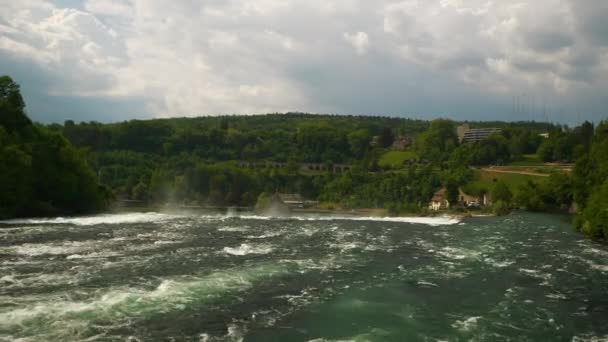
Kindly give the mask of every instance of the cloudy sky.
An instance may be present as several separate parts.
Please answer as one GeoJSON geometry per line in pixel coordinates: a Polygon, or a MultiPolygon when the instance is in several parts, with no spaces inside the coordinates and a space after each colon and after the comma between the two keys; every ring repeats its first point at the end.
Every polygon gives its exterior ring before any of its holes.
{"type": "Polygon", "coordinates": [[[457,119],[544,120],[574,124],[586,119],[597,121],[608,116],[608,1],[601,0],[198,0],[54,0],[0,0],[0,74],[9,74],[21,84],[32,118],[46,122],[61,122],[65,119],[111,121],[135,118],[302,111],[320,113],[390,115],[421,118],[448,117],[457,119]]]}

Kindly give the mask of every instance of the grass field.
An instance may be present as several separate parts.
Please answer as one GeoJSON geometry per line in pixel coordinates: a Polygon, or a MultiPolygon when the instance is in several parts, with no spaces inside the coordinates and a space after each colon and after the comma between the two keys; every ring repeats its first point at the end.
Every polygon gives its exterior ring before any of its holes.
{"type": "Polygon", "coordinates": [[[416,154],[411,151],[388,151],[382,155],[379,161],[379,166],[384,168],[388,167],[393,168],[402,168],[405,161],[412,160],[416,159],[416,154]]]}
{"type": "Polygon", "coordinates": [[[543,165],[543,163],[536,154],[528,154],[522,156],[522,160],[515,161],[509,164],[511,166],[534,166],[543,165]]]}
{"type": "Polygon", "coordinates": [[[519,185],[524,184],[529,180],[538,182],[542,182],[546,180],[546,178],[542,177],[518,174],[502,173],[483,170],[484,171],[476,171],[476,180],[468,184],[464,188],[465,192],[478,195],[484,192],[488,192],[492,190],[495,183],[500,180],[506,183],[513,193],[519,185]]]}
{"type": "Polygon", "coordinates": [[[546,163],[542,162],[536,154],[530,154],[526,155],[523,155],[521,160],[515,161],[510,163],[506,166],[499,167],[504,170],[528,172],[543,173],[548,174],[555,171],[562,172],[570,172],[573,166],[572,164],[556,163],[546,163]]]}

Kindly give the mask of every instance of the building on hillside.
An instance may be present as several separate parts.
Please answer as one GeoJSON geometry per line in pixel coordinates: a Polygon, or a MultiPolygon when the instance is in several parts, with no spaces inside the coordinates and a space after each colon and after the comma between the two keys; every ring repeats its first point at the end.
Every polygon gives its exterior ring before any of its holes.
{"type": "Polygon", "coordinates": [[[471,129],[468,124],[464,124],[457,127],[457,132],[459,141],[461,144],[472,143],[482,141],[486,139],[490,136],[495,133],[500,133],[502,130],[499,128],[485,128],[471,129]]]}
{"type": "Polygon", "coordinates": [[[319,203],[316,201],[307,200],[299,194],[291,194],[275,193],[272,200],[286,206],[290,209],[300,209],[310,207],[319,203]]]}
{"type": "Polygon", "coordinates": [[[441,210],[444,209],[448,209],[450,208],[450,204],[447,198],[447,190],[446,188],[442,188],[442,189],[436,192],[435,193],[432,198],[430,203],[429,204],[429,209],[435,211],[441,210]]]}
{"type": "Polygon", "coordinates": [[[484,193],[482,199],[482,205],[485,206],[491,206],[492,204],[492,202],[489,195],[486,193],[484,193]]]}
{"type": "Polygon", "coordinates": [[[393,143],[392,148],[396,150],[403,151],[407,150],[412,144],[412,139],[408,137],[404,136],[400,136],[395,139],[393,143]]]}
{"type": "Polygon", "coordinates": [[[549,133],[540,133],[539,136],[543,138],[548,139],[550,135],[549,133]]]}
{"type": "Polygon", "coordinates": [[[480,207],[480,206],[484,205],[484,199],[481,198],[477,196],[473,196],[465,193],[462,189],[459,188],[459,202],[462,206],[470,208],[480,207]]]}
{"type": "Polygon", "coordinates": [[[487,196],[484,194],[482,197],[470,195],[466,193],[460,188],[458,190],[458,199],[457,203],[451,204],[447,198],[447,188],[442,188],[434,194],[429,204],[429,209],[435,211],[446,209],[448,209],[454,205],[461,207],[471,208],[475,208],[487,205],[488,201],[487,196]]]}
{"type": "Polygon", "coordinates": [[[464,124],[457,126],[457,128],[456,129],[459,142],[462,143],[462,141],[464,138],[465,133],[470,130],[470,125],[468,124],[464,124]]]}
{"type": "Polygon", "coordinates": [[[278,193],[277,195],[281,202],[290,207],[303,207],[305,202],[303,198],[300,194],[284,194],[278,193]]]}

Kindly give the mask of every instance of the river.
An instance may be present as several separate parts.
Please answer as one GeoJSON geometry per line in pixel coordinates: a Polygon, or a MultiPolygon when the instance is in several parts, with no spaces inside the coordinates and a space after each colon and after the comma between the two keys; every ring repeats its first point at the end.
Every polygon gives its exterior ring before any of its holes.
{"type": "Polygon", "coordinates": [[[283,218],[147,213],[129,213],[77,218],[15,220],[0,223],[0,340],[13,341],[153,341],[157,340],[216,341],[590,341],[608,340],[608,246],[588,240],[575,232],[562,216],[519,213],[504,217],[486,217],[458,220],[446,218],[389,219],[310,217],[283,218]]]}

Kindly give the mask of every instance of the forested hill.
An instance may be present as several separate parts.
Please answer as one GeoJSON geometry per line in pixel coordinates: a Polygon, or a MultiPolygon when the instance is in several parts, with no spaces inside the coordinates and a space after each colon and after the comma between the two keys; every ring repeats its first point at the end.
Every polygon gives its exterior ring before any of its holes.
{"type": "Polygon", "coordinates": [[[110,191],[98,184],[96,176],[88,165],[84,156],[80,153],[59,133],[51,131],[42,126],[33,124],[25,113],[25,105],[18,86],[9,76],[0,77],[0,218],[8,218],[20,216],[46,216],[72,214],[78,214],[103,210],[110,199],[110,191]]]}
{"type": "MultiPolygon", "coordinates": [[[[398,135],[413,137],[429,128],[430,121],[385,117],[330,115],[316,115],[300,113],[279,114],[138,120],[107,124],[67,121],[62,125],[50,125],[52,129],[60,131],[77,146],[87,147],[94,151],[127,150],[141,153],[161,155],[172,155],[182,153],[193,153],[204,159],[213,160],[239,160],[260,159],[286,162],[292,160],[311,162],[329,162],[340,163],[360,160],[365,154],[372,137],[379,136],[379,144],[388,147],[398,135]]],[[[537,132],[545,132],[556,129],[555,125],[545,123],[527,122],[494,122],[488,123],[474,122],[470,125],[482,127],[488,125],[505,129],[527,129],[537,132]]]]}
{"type": "MultiPolygon", "coordinates": [[[[503,134],[469,151],[470,146],[459,147],[455,127],[457,123],[447,120],[428,121],[385,117],[319,115],[289,113],[282,114],[138,120],[107,124],[66,121],[64,125],[50,125],[51,129],[62,133],[74,144],[89,151],[88,157],[101,182],[109,186],[122,199],[158,202],[175,202],[183,204],[253,205],[260,193],[277,191],[301,193],[309,198],[333,202],[352,207],[406,208],[412,211],[424,207],[434,192],[449,178],[455,183],[462,183],[474,177],[467,168],[468,164],[485,165],[520,158],[523,154],[535,153],[542,139],[538,134],[550,131],[561,131],[562,127],[544,123],[525,122],[507,123],[498,121],[492,125],[503,129],[503,134]],[[338,164],[351,166],[350,176],[302,169],[307,162],[328,167],[338,164]],[[243,163],[260,166],[270,162],[281,162],[282,168],[242,167],[243,163]],[[395,154],[399,157],[396,165],[392,165],[391,153],[402,140],[406,144],[395,154]],[[440,171],[447,168],[451,157],[449,172],[440,171]]],[[[469,123],[474,126],[482,123],[469,123]]]]}

